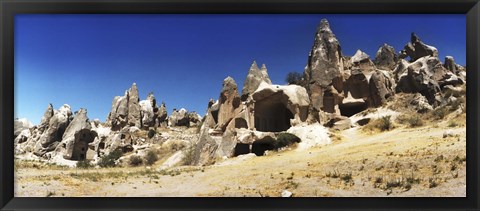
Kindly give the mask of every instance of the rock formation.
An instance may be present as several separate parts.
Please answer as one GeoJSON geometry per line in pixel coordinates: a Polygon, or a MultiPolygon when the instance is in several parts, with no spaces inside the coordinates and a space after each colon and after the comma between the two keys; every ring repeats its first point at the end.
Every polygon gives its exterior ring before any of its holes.
{"type": "Polygon", "coordinates": [[[403,59],[407,57],[409,57],[411,62],[413,62],[422,57],[428,56],[437,57],[438,57],[438,51],[435,47],[424,44],[415,33],[411,33],[411,41],[405,45],[404,49],[400,52],[400,58],[403,59]]]}
{"type": "Polygon", "coordinates": [[[340,45],[338,41],[330,28],[329,22],[325,19],[322,19],[320,25],[317,29],[313,46],[309,54],[307,65],[305,69],[306,80],[309,84],[307,88],[312,105],[317,110],[326,110],[329,112],[334,112],[334,108],[335,104],[341,96],[337,94],[343,91],[343,59],[340,45]],[[328,95],[326,100],[324,95],[328,95]]]}
{"type": "MultiPolygon", "coordinates": [[[[95,137],[97,137],[97,133],[92,130],[91,124],[87,116],[87,109],[80,109],[76,114],[72,121],[68,126],[65,131],[62,137],[62,140],[56,150],[56,153],[60,153],[64,159],[73,160],[83,160],[87,158],[88,144],[94,141],[95,137]]],[[[89,154],[88,158],[92,160],[94,153],[92,150],[89,154]]]]}
{"type": "Polygon", "coordinates": [[[396,53],[395,54],[395,49],[391,46],[390,46],[385,43],[384,45],[380,47],[376,54],[374,61],[373,61],[377,68],[385,70],[393,70],[398,60],[398,57],[396,53]]]}
{"type": "Polygon", "coordinates": [[[256,63],[256,61],[254,61],[251,66],[247,76],[245,80],[244,85],[242,91],[241,99],[243,101],[247,100],[248,95],[252,94],[258,87],[262,81],[268,83],[268,84],[272,84],[272,83],[268,75],[267,69],[264,63],[261,68],[262,69],[259,69],[256,63]]]}

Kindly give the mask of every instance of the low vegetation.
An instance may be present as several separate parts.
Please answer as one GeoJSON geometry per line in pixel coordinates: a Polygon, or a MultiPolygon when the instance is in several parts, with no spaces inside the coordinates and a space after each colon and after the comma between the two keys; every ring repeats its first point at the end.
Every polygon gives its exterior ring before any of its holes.
{"type": "Polygon", "coordinates": [[[278,133],[276,141],[274,143],[274,147],[277,149],[287,146],[297,143],[298,143],[301,141],[299,137],[298,137],[293,134],[285,132],[283,132],[279,134],[278,133]]]}
{"type": "Polygon", "coordinates": [[[386,131],[390,130],[394,128],[393,123],[391,119],[391,116],[385,116],[380,118],[372,120],[366,125],[362,128],[365,131],[386,131]]]}
{"type": "Polygon", "coordinates": [[[116,163],[115,163],[123,154],[124,153],[120,150],[114,150],[107,155],[103,157],[99,160],[98,165],[101,167],[115,167],[116,163]]]}

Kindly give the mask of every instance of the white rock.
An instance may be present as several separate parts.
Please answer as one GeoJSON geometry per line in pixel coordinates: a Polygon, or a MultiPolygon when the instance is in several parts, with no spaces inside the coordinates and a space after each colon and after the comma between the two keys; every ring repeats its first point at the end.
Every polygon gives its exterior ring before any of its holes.
{"type": "Polygon", "coordinates": [[[286,132],[291,133],[295,135],[301,139],[301,141],[298,145],[297,150],[304,150],[316,146],[330,144],[331,140],[328,134],[328,129],[318,123],[314,123],[316,124],[305,125],[307,124],[302,124],[291,127],[286,132]]]}
{"type": "Polygon", "coordinates": [[[281,194],[282,197],[290,197],[294,194],[293,193],[287,190],[283,190],[281,194]]]}

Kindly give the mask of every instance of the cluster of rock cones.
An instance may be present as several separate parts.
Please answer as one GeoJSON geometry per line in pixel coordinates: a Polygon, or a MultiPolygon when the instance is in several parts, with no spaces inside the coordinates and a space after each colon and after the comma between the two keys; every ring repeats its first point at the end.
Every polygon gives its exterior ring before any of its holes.
{"type": "Polygon", "coordinates": [[[124,96],[118,96],[113,99],[111,111],[103,124],[98,120],[90,121],[87,117],[87,109],[81,109],[73,114],[69,106],[64,105],[56,111],[49,105],[39,125],[32,126],[23,120],[15,120],[15,149],[17,154],[30,153],[45,159],[51,159],[58,156],[68,160],[97,159],[119,149],[125,152],[134,151],[138,146],[154,142],[161,137],[155,136],[146,138],[138,136],[138,131],[147,130],[158,127],[191,126],[199,127],[199,139],[194,141],[192,165],[207,165],[222,157],[229,157],[250,153],[260,155],[272,149],[277,136],[284,132],[292,133],[301,139],[302,143],[311,146],[330,143],[325,126],[333,127],[336,123],[371,107],[380,107],[399,93],[419,93],[415,100],[418,110],[430,110],[455,100],[453,96],[445,97],[445,90],[457,90],[458,86],[466,83],[466,68],[455,63],[454,58],[448,55],[443,63],[439,59],[437,49],[422,42],[416,34],[412,33],[410,42],[397,54],[392,46],[385,44],[381,46],[372,61],[368,55],[360,50],[350,57],[343,55],[340,44],[330,27],[328,21],[323,19],[316,32],[312,49],[309,54],[303,77],[297,84],[281,85],[272,84],[265,65],[258,67],[255,60],[249,70],[240,94],[235,79],[229,77],[225,78],[218,100],[209,100],[207,112],[203,118],[195,112],[189,112],[184,109],[176,110],[168,117],[165,102],[158,106],[152,93],[144,100],[140,101],[136,84],[126,91],[124,96]]]}

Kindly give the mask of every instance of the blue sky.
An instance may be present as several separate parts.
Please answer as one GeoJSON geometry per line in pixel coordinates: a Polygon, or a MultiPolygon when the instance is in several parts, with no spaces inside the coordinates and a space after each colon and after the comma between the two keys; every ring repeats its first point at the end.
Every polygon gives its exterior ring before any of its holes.
{"type": "Polygon", "coordinates": [[[170,114],[173,108],[182,108],[204,114],[210,98],[218,99],[224,77],[232,76],[241,89],[251,63],[255,59],[259,65],[265,62],[273,83],[284,84],[286,74],[292,71],[303,72],[318,24],[322,18],[327,18],[333,31],[340,43],[344,55],[351,56],[360,48],[373,58],[379,47],[385,43],[393,46],[398,53],[410,39],[410,33],[414,32],[427,44],[437,47],[442,61],[447,54],[453,56],[458,64],[465,65],[466,47],[466,20],[464,15],[305,15],[95,15],[23,14],[15,16],[15,117],[29,119],[33,124],[38,124],[49,102],[57,109],[64,104],[69,104],[74,112],[81,108],[87,108],[89,118],[104,121],[108,115],[114,96],[123,95],[133,82],[137,83],[141,100],[145,99],[149,92],[153,91],[158,102],[164,101],[170,114]]]}

